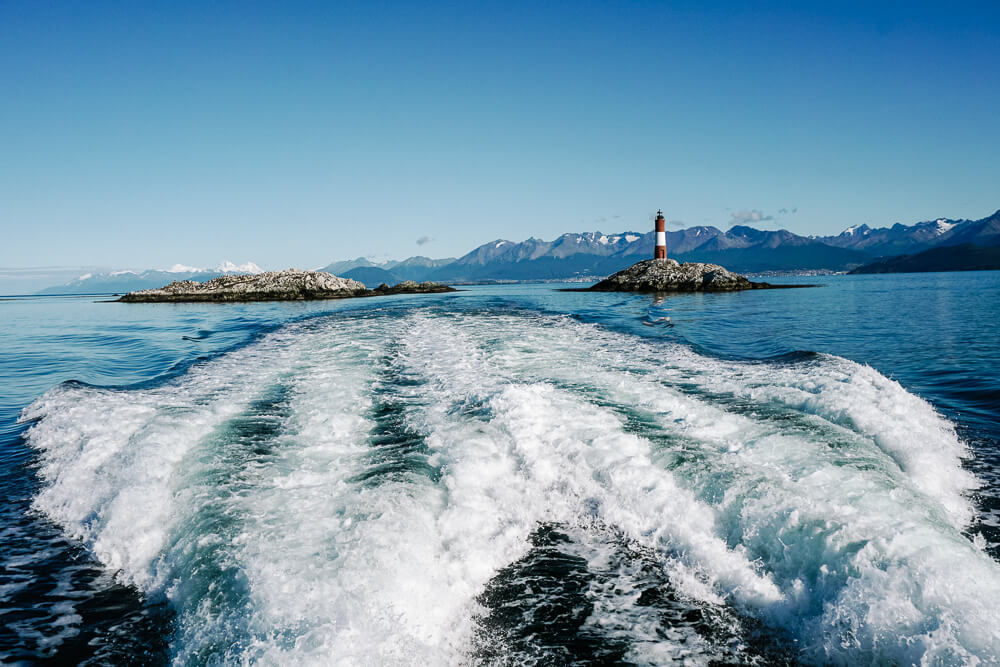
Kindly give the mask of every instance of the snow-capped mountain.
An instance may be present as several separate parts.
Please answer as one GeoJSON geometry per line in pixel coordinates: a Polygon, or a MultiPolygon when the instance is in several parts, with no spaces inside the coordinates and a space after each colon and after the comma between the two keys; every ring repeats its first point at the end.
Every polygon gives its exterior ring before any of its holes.
{"type": "MultiPolygon", "coordinates": [[[[732,270],[744,272],[814,270],[848,270],[867,263],[879,256],[918,252],[934,247],[967,244],[982,246],[1000,246],[1000,216],[999,212],[977,221],[941,218],[908,226],[897,224],[890,228],[873,229],[866,225],[854,225],[835,237],[804,237],[787,230],[761,230],[740,224],[724,232],[710,225],[666,232],[668,256],[680,260],[718,263],[732,270]]],[[[599,232],[567,233],[550,242],[534,238],[521,242],[498,239],[482,245],[456,260],[424,275],[424,279],[455,281],[564,278],[607,275],[653,254],[654,234],[650,231],[606,235],[599,232]]]]}
{"type": "Polygon", "coordinates": [[[87,273],[65,284],[44,289],[38,294],[92,294],[119,293],[162,286],[171,282],[181,280],[191,280],[202,282],[221,275],[236,273],[259,273],[263,270],[253,262],[238,265],[229,261],[225,261],[213,269],[198,268],[178,263],[166,269],[128,270],[119,270],[102,273],[87,273]]]}
{"type": "MultiPolygon", "coordinates": [[[[724,232],[714,226],[700,226],[666,232],[668,256],[679,260],[717,263],[739,272],[811,270],[848,270],[867,264],[877,258],[919,253],[934,248],[953,246],[1000,247],[1000,210],[981,220],[961,220],[938,218],[910,225],[896,224],[886,228],[873,228],[866,224],[852,225],[836,236],[805,237],[786,230],[761,230],[740,224],[724,232]]],[[[608,234],[598,232],[566,233],[551,241],[533,238],[518,242],[497,238],[458,258],[433,259],[419,256],[400,261],[376,262],[363,257],[332,263],[320,269],[341,276],[357,270],[363,281],[413,280],[466,281],[556,279],[605,276],[653,254],[654,236],[653,231],[608,234]]],[[[202,281],[228,273],[257,273],[262,270],[253,262],[237,265],[227,260],[212,270],[180,264],[164,269],[140,271],[126,270],[86,274],[66,284],[45,289],[40,294],[93,293],[118,293],[160,286],[176,280],[202,281]]]]}
{"type": "MultiPolygon", "coordinates": [[[[567,233],[550,242],[532,238],[520,243],[499,239],[480,246],[464,256],[428,274],[426,279],[450,281],[554,279],[605,275],[629,266],[639,259],[653,255],[654,233],[650,232],[627,232],[609,235],[599,232],[567,233]]],[[[668,255],[682,261],[705,261],[719,263],[738,271],[814,269],[843,269],[861,265],[870,258],[866,253],[831,246],[784,230],[764,231],[744,226],[735,226],[726,233],[710,225],[666,232],[668,255]]]]}
{"type": "Polygon", "coordinates": [[[229,261],[224,261],[214,270],[220,274],[229,273],[252,274],[262,273],[263,271],[259,266],[252,262],[247,262],[241,265],[237,265],[229,261]]]}
{"type": "MultiPolygon", "coordinates": [[[[168,269],[162,270],[169,273],[191,273],[204,272],[208,270],[206,269],[192,267],[177,263],[168,269]]],[[[126,273],[124,272],[118,272],[121,273],[126,273]]]]}
{"type": "Polygon", "coordinates": [[[985,246],[997,245],[997,236],[1000,232],[1000,210],[992,215],[979,220],[958,220],[942,218],[920,222],[912,225],[895,224],[890,227],[872,228],[865,224],[849,227],[837,236],[818,237],[817,240],[837,247],[861,250],[873,256],[892,256],[917,253],[934,247],[970,243],[985,246]]]}

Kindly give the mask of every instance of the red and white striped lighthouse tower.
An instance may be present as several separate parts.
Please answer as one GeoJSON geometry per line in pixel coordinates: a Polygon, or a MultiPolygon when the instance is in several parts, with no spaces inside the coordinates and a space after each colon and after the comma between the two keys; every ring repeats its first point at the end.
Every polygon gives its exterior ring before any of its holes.
{"type": "Polygon", "coordinates": [[[655,220],[656,241],[654,259],[666,259],[667,256],[666,251],[665,220],[661,210],[658,210],[655,220]]]}

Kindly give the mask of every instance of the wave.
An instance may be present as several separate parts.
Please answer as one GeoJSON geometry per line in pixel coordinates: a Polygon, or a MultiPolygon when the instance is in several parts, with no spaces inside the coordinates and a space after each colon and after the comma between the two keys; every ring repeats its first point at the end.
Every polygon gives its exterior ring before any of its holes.
{"type": "Polygon", "coordinates": [[[122,582],[167,599],[178,612],[171,651],[177,662],[360,663],[526,662],[606,645],[622,659],[645,664],[685,658],[751,663],[764,649],[750,640],[756,623],[768,629],[771,644],[795,644],[794,659],[810,662],[987,662],[1000,658],[999,565],[961,534],[974,513],[967,496],[978,483],[961,465],[968,453],[951,425],[922,400],[870,368],[830,355],[810,354],[760,362],[725,361],[698,354],[684,345],[645,339],[556,315],[415,312],[397,318],[380,311],[293,323],[151,387],[107,388],[64,383],[25,409],[28,442],[39,451],[42,487],[33,504],[89,548],[122,582]],[[552,609],[583,642],[550,646],[534,630],[539,614],[552,609]],[[552,582],[551,594],[535,591],[541,581],[552,582]]]}

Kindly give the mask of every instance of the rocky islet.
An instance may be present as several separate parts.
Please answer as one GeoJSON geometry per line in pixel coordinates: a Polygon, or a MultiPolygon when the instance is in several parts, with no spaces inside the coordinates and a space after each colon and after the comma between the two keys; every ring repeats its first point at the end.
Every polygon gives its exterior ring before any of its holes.
{"type": "Polygon", "coordinates": [[[680,263],[672,258],[644,260],[612,275],[589,288],[590,291],[625,292],[712,292],[795,287],[805,287],[810,285],[774,285],[763,282],[752,282],[742,275],[730,271],[719,265],[707,263],[680,263]]]}
{"type": "Polygon", "coordinates": [[[371,291],[360,282],[319,271],[306,271],[294,269],[249,275],[225,275],[202,283],[191,281],[176,281],[160,288],[135,291],[122,296],[118,301],[130,303],[167,302],[235,302],[313,300],[350,298],[396,294],[452,292],[456,290],[441,283],[406,281],[394,286],[382,285],[371,291]]]}

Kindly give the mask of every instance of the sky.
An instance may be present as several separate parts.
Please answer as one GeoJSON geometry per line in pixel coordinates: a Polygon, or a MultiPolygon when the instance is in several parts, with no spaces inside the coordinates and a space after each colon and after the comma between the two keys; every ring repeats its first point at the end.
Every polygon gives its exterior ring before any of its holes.
{"type": "Polygon", "coordinates": [[[265,268],[312,267],[363,255],[377,259],[457,256],[494,239],[554,238],[563,232],[645,230],[659,207],[674,226],[744,224],[805,234],[834,234],[855,223],[882,226],[944,217],[979,219],[1000,208],[1000,3],[842,2],[459,2],[455,3],[327,2],[0,2],[0,280],[47,271],[217,265],[223,260],[255,262],[265,268]]]}

